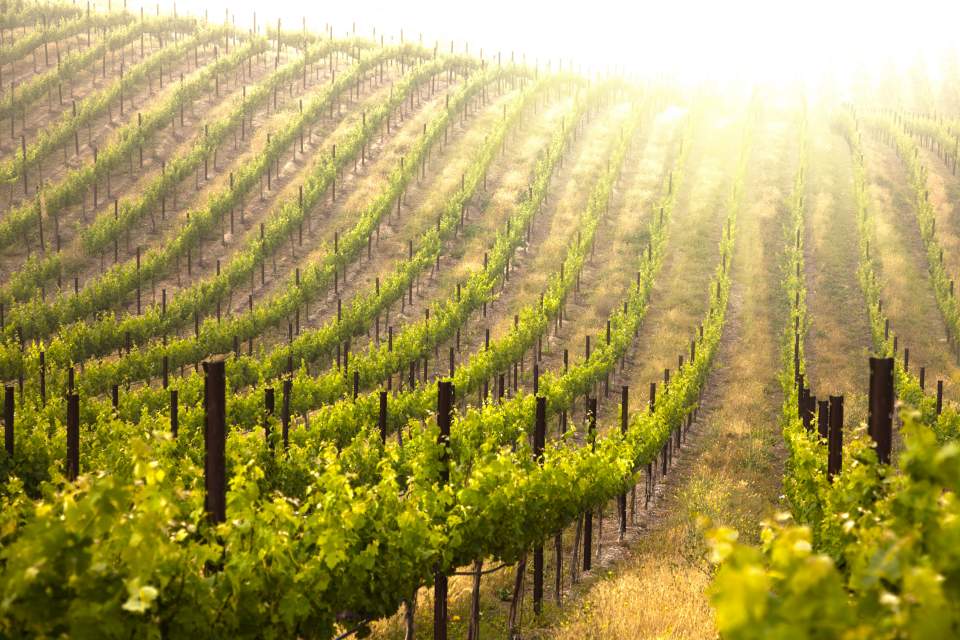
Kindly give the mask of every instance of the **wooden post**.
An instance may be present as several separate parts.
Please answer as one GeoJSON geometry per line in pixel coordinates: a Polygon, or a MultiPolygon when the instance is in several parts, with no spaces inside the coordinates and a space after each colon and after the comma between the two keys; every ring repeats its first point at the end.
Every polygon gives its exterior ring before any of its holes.
{"type": "Polygon", "coordinates": [[[938,416],[942,413],[943,399],[943,380],[937,380],[936,411],[938,416]]]}
{"type": "Polygon", "coordinates": [[[820,400],[818,403],[818,415],[817,419],[818,427],[818,437],[822,439],[826,439],[828,435],[829,415],[829,400],[820,400]]]}
{"type": "MultiPolygon", "coordinates": [[[[448,381],[438,381],[438,405],[437,422],[439,427],[438,444],[443,447],[440,456],[440,481],[443,486],[449,482],[449,468],[448,449],[452,416],[451,412],[454,400],[454,391],[452,383],[448,381]]],[[[442,568],[438,563],[435,569],[434,582],[434,640],[447,640],[447,623],[448,617],[447,604],[447,595],[448,579],[442,568]]]]}
{"type": "MultiPolygon", "coordinates": [[[[625,435],[628,429],[629,413],[629,386],[623,385],[621,389],[621,434],[625,435]]],[[[626,533],[627,523],[627,493],[622,493],[618,498],[619,524],[619,539],[622,541],[626,533]]]]}
{"type": "Polygon", "coordinates": [[[221,523],[226,521],[226,463],[225,458],[226,428],[225,366],[223,360],[203,361],[204,375],[205,437],[205,509],[211,523],[221,523]]]}
{"type": "Polygon", "coordinates": [[[119,408],[119,385],[114,383],[111,387],[111,401],[114,412],[117,412],[119,408]]]}
{"type": "Polygon", "coordinates": [[[892,426],[894,406],[894,358],[878,358],[870,357],[869,362],[870,372],[868,410],[868,433],[875,442],[878,459],[881,463],[889,464],[892,441],[892,426]]]}
{"type": "Polygon", "coordinates": [[[4,387],[4,404],[3,408],[4,424],[4,436],[5,450],[8,456],[12,457],[14,454],[14,423],[15,405],[14,388],[11,384],[4,387]]]}
{"type": "MultiPolygon", "coordinates": [[[[543,454],[545,446],[546,422],[546,398],[539,396],[536,398],[534,439],[533,444],[533,452],[536,459],[542,467],[543,461],[543,454]]],[[[544,563],[543,546],[541,542],[533,549],[533,608],[535,615],[540,615],[542,611],[544,563]]]]}
{"type": "Polygon", "coordinates": [[[807,408],[809,404],[809,390],[801,386],[798,390],[798,415],[805,429],[809,430],[811,426],[808,419],[807,412],[807,408]]]}
{"type": "Polygon", "coordinates": [[[79,473],[79,394],[69,394],[67,397],[67,421],[66,428],[67,432],[66,437],[67,452],[66,459],[66,479],[71,482],[75,481],[79,473]]]}
{"type": "Polygon", "coordinates": [[[842,469],[843,415],[843,396],[829,396],[830,408],[828,442],[828,479],[832,479],[835,475],[840,473],[842,469]]]}
{"type": "Polygon", "coordinates": [[[798,390],[797,397],[797,409],[798,417],[802,417],[805,400],[805,383],[803,374],[798,374],[797,379],[798,390]]]}
{"type": "Polygon", "coordinates": [[[282,435],[283,445],[285,452],[288,448],[289,444],[290,413],[290,409],[292,390],[292,379],[284,379],[282,385],[282,402],[281,413],[282,435]]]}
{"type": "Polygon", "coordinates": [[[271,426],[270,419],[275,413],[275,389],[272,387],[267,387],[264,391],[264,409],[265,413],[264,418],[264,434],[265,440],[271,449],[273,449],[273,445],[271,441],[271,426]]]}
{"type": "Polygon", "coordinates": [[[179,424],[178,413],[178,390],[174,389],[170,391],[170,422],[171,434],[175,439],[178,435],[179,424]]]}
{"type": "MultiPolygon", "coordinates": [[[[592,507],[584,515],[583,548],[583,570],[588,572],[591,568],[592,562],[592,540],[593,518],[592,507]]],[[[588,439],[591,443],[591,448],[593,448],[596,431],[597,398],[588,398],[587,403],[588,425],[588,439]]]]}

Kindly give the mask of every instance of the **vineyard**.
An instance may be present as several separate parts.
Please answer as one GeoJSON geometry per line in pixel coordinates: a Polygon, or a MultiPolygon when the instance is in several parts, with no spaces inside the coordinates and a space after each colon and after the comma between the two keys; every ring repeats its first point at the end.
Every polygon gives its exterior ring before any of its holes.
{"type": "Polygon", "coordinates": [[[168,10],[2,0],[0,8],[0,369],[4,445],[0,455],[0,638],[553,638],[960,638],[960,294],[955,285],[960,269],[960,69],[934,81],[904,78],[898,92],[858,90],[851,99],[758,89],[739,92],[593,73],[457,43],[270,20],[252,27],[168,10]]]}

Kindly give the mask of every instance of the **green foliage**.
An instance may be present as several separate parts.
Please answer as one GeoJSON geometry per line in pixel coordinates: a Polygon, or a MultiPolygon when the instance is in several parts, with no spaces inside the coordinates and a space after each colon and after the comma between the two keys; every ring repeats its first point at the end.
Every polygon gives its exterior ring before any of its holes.
{"type": "MultiPolygon", "coordinates": [[[[165,102],[148,113],[144,125],[140,126],[135,122],[126,123],[98,154],[97,162],[84,165],[69,172],[66,178],[44,189],[35,197],[8,211],[0,222],[0,249],[38,233],[36,226],[37,219],[54,214],[70,203],[80,202],[88,187],[126,159],[129,153],[148,140],[147,136],[170,121],[180,104],[187,103],[205,90],[216,74],[236,67],[250,56],[266,47],[266,40],[255,39],[232,55],[222,57],[189,82],[179,86],[165,102]]],[[[193,36],[161,49],[131,68],[101,91],[95,92],[78,102],[76,116],[69,111],[63,113],[58,121],[43,128],[36,138],[27,145],[26,158],[22,153],[0,164],[0,182],[13,182],[20,178],[25,167],[30,167],[71,141],[75,132],[108,111],[121,94],[146,81],[153,73],[185,56],[198,45],[217,40],[230,31],[227,27],[210,27],[198,30],[193,36]]]]}
{"type": "MultiPolygon", "coordinates": [[[[46,43],[61,40],[91,30],[103,30],[131,23],[134,19],[133,15],[126,12],[104,13],[92,13],[88,12],[84,15],[71,16],[66,19],[46,28],[37,28],[25,37],[19,39],[11,45],[0,48],[0,65],[6,65],[15,62],[46,43]]],[[[31,14],[34,18],[46,15],[46,10],[31,14]]],[[[53,16],[59,15],[63,17],[69,15],[54,9],[53,16]]],[[[30,19],[22,13],[20,24],[24,23],[22,18],[30,19]]]]}
{"type": "MultiPolygon", "coordinates": [[[[109,443],[125,442],[127,463],[106,472],[84,475],[75,485],[43,484],[37,501],[26,500],[19,480],[5,483],[0,499],[0,628],[5,635],[93,637],[166,636],[217,637],[329,637],[340,611],[376,618],[393,612],[402,598],[429,581],[437,562],[445,570],[481,556],[510,561],[581,514],[621,493],[633,482],[634,470],[652,460],[695,403],[719,345],[729,293],[729,259],[721,259],[709,289],[711,301],[697,355],[679,371],[653,412],[639,411],[625,436],[616,430],[585,448],[566,436],[550,444],[541,466],[533,459],[526,437],[532,412],[532,397],[473,409],[455,418],[450,446],[450,483],[440,485],[437,428],[432,419],[411,421],[403,430],[404,446],[382,445],[378,436],[363,428],[341,452],[311,429],[294,429],[287,453],[272,452],[259,432],[232,431],[227,442],[230,482],[227,522],[214,526],[204,522],[199,464],[201,429],[187,426],[175,442],[166,435],[160,419],[146,414],[138,427],[102,413],[84,438],[97,438],[92,430],[106,434],[89,449],[94,460],[109,443]]],[[[632,302],[644,287],[630,288],[626,316],[616,326],[609,349],[560,386],[572,392],[592,376],[594,381],[616,362],[616,352],[633,333],[646,306],[632,302]]],[[[721,256],[731,256],[747,156],[743,154],[728,208],[728,217],[720,248],[721,256]]],[[[596,188],[614,177],[606,172],[596,188]]],[[[666,230],[656,219],[650,225],[666,230]]]]}
{"type": "Polygon", "coordinates": [[[865,455],[853,473],[844,472],[835,483],[823,487],[824,502],[830,506],[822,527],[831,537],[821,552],[809,526],[791,525],[786,514],[777,521],[765,523],[762,550],[736,542],[735,532],[715,529],[710,538],[716,561],[722,563],[710,593],[722,636],[732,639],[779,638],[944,638],[960,634],[960,579],[960,556],[955,552],[960,539],[957,493],[960,478],[957,443],[938,444],[937,435],[913,414],[906,415],[902,434],[905,448],[899,458],[898,473],[888,473],[865,455]]]}
{"type": "Polygon", "coordinates": [[[174,32],[184,33],[196,31],[196,23],[193,19],[164,16],[133,22],[110,33],[91,48],[65,56],[56,68],[36,76],[18,88],[11,96],[11,100],[0,103],[0,119],[6,119],[28,108],[32,103],[64,81],[70,79],[97,62],[107,53],[117,51],[144,34],[164,34],[174,32]]]}
{"type": "MultiPolygon", "coordinates": [[[[872,441],[861,427],[854,430],[843,446],[844,469],[830,481],[826,473],[826,446],[804,428],[797,412],[797,386],[794,381],[794,321],[800,327],[799,370],[805,370],[802,338],[808,322],[803,281],[795,275],[803,272],[803,177],[806,160],[805,124],[802,128],[801,158],[786,236],[784,291],[792,306],[791,320],[784,333],[781,376],[784,398],[781,422],[789,456],[783,484],[793,515],[783,514],[764,524],[761,549],[738,542],[736,532],[722,527],[707,533],[718,568],[710,593],[721,635],[733,639],[794,638],[898,638],[955,637],[960,631],[960,610],[956,606],[960,563],[951,548],[958,540],[956,489],[960,477],[957,444],[952,441],[956,416],[951,409],[939,417],[913,375],[906,371],[884,335],[885,318],[881,312],[874,260],[868,251],[874,224],[869,210],[860,134],[853,116],[844,113],[838,122],[851,147],[859,237],[859,277],[869,309],[874,345],[879,356],[896,357],[895,385],[902,404],[916,409],[902,410],[904,450],[899,455],[898,470],[878,463],[872,441]]],[[[927,215],[925,196],[917,200],[922,229],[927,215]]],[[[893,130],[891,134],[906,149],[907,143],[893,130]]],[[[930,253],[932,230],[924,238],[930,253]]],[[[915,180],[923,170],[912,168],[915,180]]]]}

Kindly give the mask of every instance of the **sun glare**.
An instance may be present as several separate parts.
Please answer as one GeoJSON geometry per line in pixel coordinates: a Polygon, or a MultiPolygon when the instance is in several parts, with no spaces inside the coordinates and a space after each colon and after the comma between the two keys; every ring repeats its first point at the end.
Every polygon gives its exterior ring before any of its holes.
{"type": "Polygon", "coordinates": [[[336,35],[354,32],[396,42],[402,37],[436,43],[448,50],[452,40],[455,50],[524,60],[543,65],[571,67],[587,73],[623,73],[645,78],[666,77],[689,86],[706,82],[782,85],[797,82],[848,81],[859,74],[872,81],[885,72],[925,64],[936,75],[954,41],[953,28],[960,20],[960,3],[925,0],[907,3],[860,0],[811,0],[804,2],[741,0],[720,3],[707,0],[678,0],[667,2],[627,2],[615,0],[532,2],[497,0],[475,3],[428,0],[397,2],[389,0],[359,0],[347,3],[320,3],[297,0],[276,0],[266,5],[258,0],[179,0],[177,9],[199,14],[209,10],[210,20],[221,20],[228,10],[237,26],[251,26],[255,11],[260,25],[280,19],[291,28],[304,22],[315,31],[329,24],[336,35]]]}

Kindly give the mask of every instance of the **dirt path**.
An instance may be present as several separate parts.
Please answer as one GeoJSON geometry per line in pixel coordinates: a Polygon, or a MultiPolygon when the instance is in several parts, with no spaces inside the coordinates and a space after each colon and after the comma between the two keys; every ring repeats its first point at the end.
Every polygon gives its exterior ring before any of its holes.
{"type": "MultiPolygon", "coordinates": [[[[480,192],[467,212],[464,230],[455,241],[449,242],[441,261],[441,275],[422,279],[412,305],[407,304],[405,312],[392,315],[395,334],[425,316],[425,309],[441,302],[455,294],[457,284],[466,281],[470,274],[482,268],[484,253],[488,251],[492,240],[515,210],[519,195],[526,187],[533,167],[563,117],[569,112],[572,102],[554,95],[544,95],[544,101],[538,104],[536,111],[527,110],[524,122],[509,138],[503,154],[494,159],[488,174],[488,189],[480,192]]],[[[527,263],[535,257],[554,210],[548,206],[536,218],[530,242],[516,250],[511,266],[511,283],[518,284],[524,281],[527,263]]],[[[461,328],[461,350],[455,357],[462,361],[470,357],[478,334],[482,340],[484,322],[494,323],[496,300],[488,306],[487,321],[483,320],[481,311],[477,311],[461,328]]],[[[446,345],[438,345],[427,367],[435,372],[446,374],[449,360],[438,356],[457,344],[454,338],[446,345]]]]}
{"type": "MultiPolygon", "coordinates": [[[[689,340],[694,333],[709,302],[708,285],[717,261],[724,203],[729,192],[730,168],[735,164],[739,138],[734,135],[729,121],[722,122],[706,117],[699,124],[687,162],[683,185],[671,219],[663,263],[655,282],[646,316],[624,362],[624,368],[612,382],[617,390],[622,385],[629,385],[631,405],[636,409],[648,403],[650,382],[662,383],[665,369],[675,370],[680,354],[687,354],[689,340]]],[[[601,429],[614,424],[619,410],[619,393],[614,393],[612,401],[599,403],[601,429]]]]}
{"type": "MultiPolygon", "coordinates": [[[[461,124],[459,118],[452,122],[447,145],[437,144],[428,163],[426,180],[411,180],[398,217],[395,207],[383,218],[378,240],[374,233],[371,258],[362,257],[351,264],[345,276],[341,274],[338,289],[331,285],[320,300],[311,304],[309,317],[301,316],[301,324],[304,328],[321,326],[336,315],[338,297],[346,307],[355,295],[372,290],[377,277],[384,278],[391,272],[397,260],[408,256],[408,242],[412,240],[415,250],[418,245],[417,236],[424,228],[434,225],[441,206],[459,185],[460,175],[470,159],[470,152],[482,143],[484,136],[502,111],[502,106],[511,100],[515,92],[509,91],[501,96],[492,95],[488,104],[482,106],[477,102],[471,105],[471,115],[461,124]]],[[[443,96],[438,94],[429,104],[433,107],[416,114],[408,114],[406,122],[391,135],[398,135],[397,145],[376,172],[388,173],[406,148],[413,144],[424,126],[443,104],[443,96]]],[[[353,223],[351,214],[365,206],[366,201],[377,196],[383,184],[374,175],[359,180],[360,191],[341,206],[336,214],[340,228],[347,230],[353,223]]],[[[266,340],[284,339],[285,329],[271,332],[266,340]]],[[[335,227],[328,228],[328,242],[335,227]]],[[[330,247],[323,247],[317,253],[329,251],[330,247]]],[[[393,317],[400,307],[397,302],[393,317]]]]}
{"type": "Polygon", "coordinates": [[[785,205],[794,166],[793,132],[780,117],[757,127],[733,262],[733,280],[726,327],[714,369],[709,379],[701,415],[673,470],[661,487],[662,494],[655,507],[640,520],[645,532],[612,573],[585,584],[583,598],[560,625],[530,637],[572,638],[714,638],[712,613],[704,593],[710,578],[700,531],[701,517],[738,528],[746,538],[756,540],[759,520],[777,508],[783,452],[777,424],[780,400],[776,372],[779,365],[778,337],[787,313],[779,287],[779,266],[785,205]]]}
{"type": "MultiPolygon", "coordinates": [[[[563,350],[568,348],[570,364],[584,360],[587,335],[594,346],[605,340],[606,322],[614,310],[622,305],[635,281],[640,258],[649,242],[649,224],[657,213],[651,209],[668,179],[669,168],[679,151],[679,143],[685,123],[670,110],[657,113],[640,132],[625,160],[619,186],[611,197],[609,213],[602,217],[598,226],[591,256],[585,263],[581,276],[580,291],[569,296],[563,315],[563,326],[550,333],[540,370],[563,371],[563,350]]],[[[606,409],[614,405],[619,396],[615,389],[619,385],[617,371],[609,375],[609,386],[598,380],[592,395],[597,398],[601,421],[606,409]]],[[[573,416],[582,415],[583,402],[575,402],[573,416]]]]}
{"type": "Polygon", "coordinates": [[[960,274],[960,180],[944,162],[928,147],[921,147],[920,158],[928,170],[927,179],[930,200],[934,207],[937,238],[944,250],[944,263],[949,273],[960,274]]]}
{"type": "MultiPolygon", "coordinates": [[[[116,201],[120,206],[139,197],[163,171],[164,163],[181,154],[186,154],[203,135],[204,125],[229,112],[241,99],[242,87],[237,83],[223,81],[219,98],[212,93],[201,96],[192,109],[185,109],[183,125],[178,122],[161,128],[144,148],[143,167],[138,167],[135,157],[115,169],[110,176],[110,191],[106,194],[106,187],[101,180],[98,206],[94,211],[91,196],[85,196],[82,203],[65,207],[60,214],[60,240],[65,256],[61,267],[65,289],[70,289],[69,282],[77,276],[82,286],[99,277],[103,269],[113,264],[114,252],[112,246],[92,255],[84,247],[80,234],[96,219],[112,216],[116,201]]],[[[216,167],[212,158],[208,168],[209,180],[203,180],[202,170],[180,183],[176,190],[176,197],[167,198],[166,214],[158,211],[134,224],[118,237],[117,254],[118,262],[133,260],[139,245],[144,253],[154,246],[162,245],[186,223],[182,216],[190,207],[207,196],[218,175],[233,168],[234,157],[243,153],[227,141],[218,149],[216,167]]],[[[273,69],[258,66],[250,81],[257,82],[266,78],[273,69]]],[[[268,115],[260,109],[252,118],[257,128],[261,128],[268,115]]],[[[6,263],[9,269],[21,267],[23,263],[11,258],[6,263]]],[[[137,117],[132,111],[127,116],[137,117]]]]}
{"type": "MultiPolygon", "coordinates": [[[[402,121],[394,122],[390,134],[383,138],[375,135],[366,152],[366,164],[355,171],[348,168],[340,173],[337,183],[337,202],[325,202],[316,208],[319,219],[312,224],[312,232],[304,234],[304,248],[296,250],[296,256],[283,249],[278,251],[279,276],[274,274],[254,297],[263,300],[281,293],[290,280],[290,275],[296,267],[318,261],[332,252],[335,233],[345,234],[354,224],[356,216],[381,194],[390,174],[421,136],[423,128],[442,113],[446,93],[458,90],[460,84],[447,85],[445,75],[441,74],[438,91],[432,96],[424,95],[413,111],[407,111],[402,121]]],[[[341,295],[346,294],[356,279],[370,268],[366,255],[362,254],[347,270],[346,278],[342,272],[338,277],[341,295]]],[[[361,115],[359,111],[347,118],[336,134],[323,141],[326,149],[360,122],[361,115]]],[[[431,173],[423,182],[412,180],[407,192],[430,192],[435,186],[435,174],[431,173]]],[[[386,247],[386,234],[390,227],[384,224],[381,231],[381,242],[371,246],[371,259],[376,262],[386,247]]],[[[311,305],[309,317],[302,313],[301,326],[306,329],[315,323],[324,305],[311,305]]],[[[386,84],[378,95],[382,101],[389,95],[390,87],[386,84]]],[[[292,199],[296,194],[296,184],[292,184],[288,194],[292,199]]],[[[376,99],[370,99],[366,104],[376,104],[376,99]]],[[[458,139],[456,133],[452,138],[455,144],[458,139]]]]}
{"type": "Polygon", "coordinates": [[[879,267],[877,276],[882,286],[882,302],[891,324],[891,331],[898,335],[899,349],[910,348],[911,366],[926,366],[929,380],[943,378],[948,381],[947,388],[960,386],[960,369],[947,341],[945,325],[936,303],[927,268],[927,260],[914,213],[912,195],[904,168],[893,151],[872,136],[864,136],[864,152],[870,201],[875,222],[875,253],[879,267]]]}
{"type": "Polygon", "coordinates": [[[805,201],[805,276],[809,322],[805,343],[807,383],[819,398],[840,394],[845,398],[844,411],[846,424],[855,425],[866,418],[866,394],[869,376],[868,359],[871,352],[871,338],[866,306],[857,276],[858,254],[858,235],[849,149],[840,135],[832,131],[826,121],[819,119],[810,121],[809,147],[805,201]]]}
{"type": "MultiPolygon", "coordinates": [[[[61,180],[69,170],[91,162],[94,148],[104,148],[111,142],[116,131],[137,118],[136,114],[164,101],[174,94],[178,87],[180,74],[188,81],[214,60],[214,44],[198,48],[198,65],[194,64],[194,56],[186,52],[173,62],[163,67],[163,88],[159,86],[159,69],[136,86],[124,92],[124,114],[120,115],[118,102],[113,103],[102,113],[92,118],[88,124],[78,128],[79,154],[75,154],[74,146],[68,142],[59,150],[54,148],[36,163],[31,164],[28,174],[31,198],[35,186],[41,178],[46,183],[55,183],[61,180]]],[[[43,131],[55,126],[61,119],[49,119],[45,115],[26,122],[27,130],[16,132],[14,144],[20,145],[20,135],[25,135],[27,144],[33,144],[43,131]]],[[[94,72],[86,97],[108,90],[113,83],[119,79],[119,59],[112,69],[109,62],[106,74],[94,72]]],[[[7,189],[4,198],[8,206],[22,204],[25,199],[22,188],[7,189]]],[[[212,97],[208,95],[194,102],[190,111],[191,117],[201,118],[212,97]]],[[[222,77],[222,81],[235,86],[236,80],[232,72],[222,77]]],[[[161,54],[159,47],[139,62],[161,54]]],[[[68,116],[69,109],[63,109],[62,117],[68,116]]],[[[289,58],[281,55],[281,64],[289,58]]]]}
{"type": "MultiPolygon", "coordinates": [[[[655,131],[640,132],[634,148],[627,155],[634,163],[625,170],[611,207],[608,233],[612,234],[618,223],[631,216],[636,216],[642,222],[648,219],[633,196],[649,192],[652,183],[658,183],[663,171],[662,166],[675,122],[660,122],[655,131]],[[655,140],[644,140],[652,136],[655,140]]],[[[597,135],[583,136],[582,140],[598,140],[597,144],[585,145],[566,159],[564,168],[555,180],[546,209],[555,209],[561,201],[554,197],[570,189],[570,193],[586,194],[591,183],[581,178],[577,183],[574,176],[587,169],[580,166],[580,160],[587,162],[602,150],[599,131],[615,131],[616,120],[608,112],[596,118],[597,135]],[[574,187],[567,184],[570,180],[579,185],[579,191],[573,191],[574,187]]],[[[505,620],[509,604],[503,597],[510,592],[515,571],[510,567],[484,577],[481,594],[483,627],[482,637],[503,637],[505,620]]],[[[470,579],[465,577],[452,578],[450,593],[451,637],[463,637],[469,606],[470,579]]],[[[378,624],[375,638],[402,638],[402,620],[399,615],[378,624]]],[[[431,598],[429,590],[421,590],[417,624],[420,632],[428,632],[431,598]]],[[[544,256],[542,243],[554,241],[551,236],[541,238],[535,237],[524,275],[525,280],[544,256]]],[[[548,557],[546,573],[547,584],[552,584],[552,563],[548,557]]],[[[565,535],[565,563],[569,559],[571,536],[565,535]]],[[[504,297],[512,297],[522,285],[508,287],[504,297]]],[[[570,229],[560,225],[557,233],[567,239],[570,229]]],[[[553,253],[543,265],[553,267],[557,257],[553,253]]],[[[604,272],[602,264],[598,258],[595,271],[599,277],[604,272]]],[[[557,226],[552,217],[549,224],[543,223],[544,228],[557,226]]],[[[558,210],[549,216],[559,215],[558,210]]],[[[512,313],[507,318],[512,322],[512,313]]],[[[529,599],[525,605],[529,609],[529,599]]]]}
{"type": "MultiPolygon", "coordinates": [[[[587,122],[551,181],[544,209],[546,214],[539,217],[528,248],[511,266],[511,275],[496,299],[488,306],[486,319],[478,313],[467,325],[462,342],[463,353],[468,354],[483,348],[486,328],[490,328],[491,340],[495,340],[512,330],[515,315],[524,306],[535,302],[546,286],[549,277],[559,269],[559,264],[569,242],[576,238],[577,222],[586,205],[591,189],[601,174],[607,154],[626,115],[622,109],[612,107],[603,109],[587,122]]],[[[569,342],[569,336],[552,334],[544,343],[544,369],[551,367],[549,361],[557,359],[556,353],[569,345],[572,355],[581,353],[573,342],[569,342]]],[[[572,332],[576,321],[572,318],[564,327],[572,332]]],[[[582,287],[587,288],[587,282],[582,279],[582,287]]],[[[602,256],[594,259],[603,263],[602,256]]]]}

